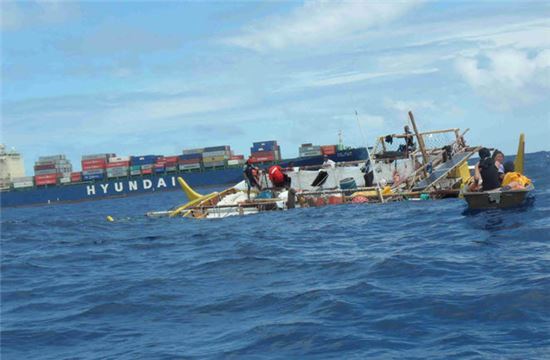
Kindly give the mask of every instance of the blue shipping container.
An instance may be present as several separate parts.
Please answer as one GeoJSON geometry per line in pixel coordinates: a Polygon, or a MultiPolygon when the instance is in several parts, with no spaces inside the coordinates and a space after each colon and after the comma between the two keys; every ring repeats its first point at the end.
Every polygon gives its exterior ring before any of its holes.
{"type": "Polygon", "coordinates": [[[100,180],[104,178],[104,175],[102,174],[95,174],[93,175],[83,175],[82,177],[83,181],[98,180],[100,180]]]}
{"type": "Polygon", "coordinates": [[[255,142],[253,142],[253,146],[256,147],[265,147],[263,146],[268,145],[273,146],[277,144],[277,141],[273,140],[269,140],[271,141],[255,142]]]}
{"type": "Polygon", "coordinates": [[[179,155],[178,158],[182,160],[191,160],[195,159],[202,160],[202,153],[194,153],[196,154],[191,154],[179,155]]]}
{"type": "Polygon", "coordinates": [[[265,144],[267,145],[259,146],[260,145],[255,145],[250,149],[252,154],[254,152],[265,151],[274,151],[277,146],[274,144],[265,144]]]}
{"type": "Polygon", "coordinates": [[[132,156],[130,159],[132,165],[142,165],[153,164],[156,162],[157,156],[155,155],[146,155],[144,156],[132,156]]]}
{"type": "Polygon", "coordinates": [[[204,148],[204,152],[221,151],[228,150],[229,148],[229,146],[227,145],[222,145],[224,146],[220,146],[208,147],[204,148]]]}

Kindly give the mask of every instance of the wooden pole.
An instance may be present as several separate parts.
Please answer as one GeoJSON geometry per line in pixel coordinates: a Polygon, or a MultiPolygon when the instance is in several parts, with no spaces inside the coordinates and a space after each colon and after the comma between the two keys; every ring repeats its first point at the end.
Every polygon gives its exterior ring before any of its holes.
{"type": "Polygon", "coordinates": [[[426,151],[425,145],[423,139],[418,130],[412,111],[409,111],[408,114],[409,116],[415,132],[422,155],[423,156],[424,164],[426,164],[429,162],[429,158],[426,151]]]}

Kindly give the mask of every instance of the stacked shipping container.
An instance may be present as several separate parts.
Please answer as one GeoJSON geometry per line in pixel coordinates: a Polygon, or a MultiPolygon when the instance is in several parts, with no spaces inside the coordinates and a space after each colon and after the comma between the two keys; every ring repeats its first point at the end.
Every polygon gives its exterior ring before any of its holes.
{"type": "Polygon", "coordinates": [[[219,167],[227,165],[227,161],[232,155],[231,151],[230,146],[226,145],[218,146],[204,148],[202,155],[202,159],[204,168],[210,168],[219,167]]]}
{"type": "Polygon", "coordinates": [[[81,159],[82,175],[82,180],[85,181],[96,180],[100,180],[104,179],[106,171],[106,166],[110,157],[114,157],[116,154],[92,154],[88,155],[83,155],[81,159]]]}
{"type": "Polygon", "coordinates": [[[47,156],[39,157],[38,161],[35,162],[34,170],[35,176],[35,183],[37,186],[44,185],[53,185],[57,184],[59,178],[60,183],[70,182],[70,174],[72,170],[72,166],[69,160],[66,159],[65,155],[54,155],[52,156],[47,156]]]}
{"type": "Polygon", "coordinates": [[[253,143],[253,147],[250,148],[251,156],[251,162],[271,162],[276,161],[281,159],[280,148],[276,141],[272,140],[271,141],[255,142],[253,143]]]}

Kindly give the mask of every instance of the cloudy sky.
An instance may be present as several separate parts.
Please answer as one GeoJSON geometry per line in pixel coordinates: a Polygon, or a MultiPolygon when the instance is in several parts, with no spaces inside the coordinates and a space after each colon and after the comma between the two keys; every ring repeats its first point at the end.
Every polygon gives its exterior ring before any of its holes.
{"type": "Polygon", "coordinates": [[[229,1],[204,2],[66,1],[1,2],[1,106],[2,142],[23,152],[28,173],[38,156],[65,152],[77,165],[82,154],[104,152],[123,154],[177,154],[182,148],[228,144],[238,153],[247,153],[252,141],[278,139],[284,157],[296,156],[299,143],[310,142],[321,144],[336,143],[341,129],[346,145],[358,146],[373,142],[374,136],[397,132],[406,124],[408,109],[414,112],[421,130],[455,127],[470,128],[469,143],[498,147],[509,153],[515,152],[518,132],[526,132],[528,151],[550,150],[550,1],[365,1],[342,2],[322,1],[289,2],[229,1]]]}

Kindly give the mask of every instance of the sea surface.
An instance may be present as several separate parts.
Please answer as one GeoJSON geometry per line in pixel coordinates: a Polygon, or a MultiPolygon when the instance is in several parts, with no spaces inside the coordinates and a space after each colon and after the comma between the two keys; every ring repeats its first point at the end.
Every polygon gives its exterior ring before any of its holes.
{"type": "Polygon", "coordinates": [[[292,210],[216,220],[150,219],[143,216],[147,211],[167,209],[185,201],[183,192],[172,192],[77,204],[7,209],[1,212],[1,359],[172,359],[179,358],[376,359],[550,359],[550,152],[527,155],[526,170],[537,186],[534,203],[524,208],[469,214],[463,200],[416,201],[377,205],[344,205],[292,210]],[[115,222],[106,222],[107,215],[114,216],[115,222]]]}

